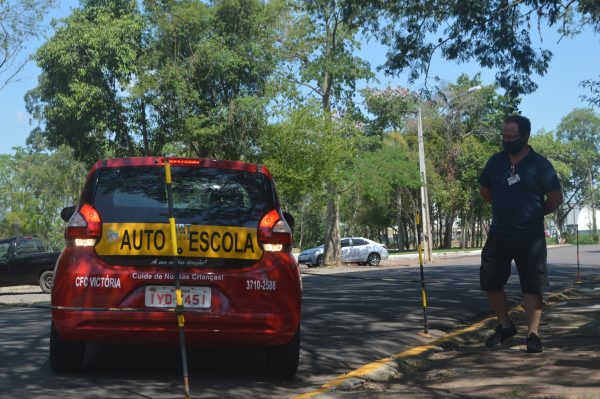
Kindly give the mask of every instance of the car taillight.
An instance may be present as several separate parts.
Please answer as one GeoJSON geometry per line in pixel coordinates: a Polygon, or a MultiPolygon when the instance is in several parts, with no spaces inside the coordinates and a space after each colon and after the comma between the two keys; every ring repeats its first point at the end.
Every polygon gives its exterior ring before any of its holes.
{"type": "Polygon", "coordinates": [[[91,246],[95,245],[97,239],[101,238],[102,230],[102,225],[100,216],[96,209],[88,204],[84,204],[71,216],[65,230],[65,237],[69,246],[91,246]]]}
{"type": "Polygon", "coordinates": [[[286,221],[282,218],[277,210],[272,210],[265,215],[260,222],[258,232],[258,240],[264,250],[272,252],[291,252],[292,242],[292,232],[286,221]]]}
{"type": "Polygon", "coordinates": [[[201,164],[201,161],[197,159],[177,158],[169,158],[169,163],[172,165],[194,166],[197,166],[201,164]]]}

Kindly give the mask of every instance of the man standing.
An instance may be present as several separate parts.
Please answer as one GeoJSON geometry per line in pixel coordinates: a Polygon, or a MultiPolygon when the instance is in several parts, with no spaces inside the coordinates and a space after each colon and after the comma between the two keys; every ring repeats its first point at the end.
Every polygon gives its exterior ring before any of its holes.
{"type": "Polygon", "coordinates": [[[485,341],[488,347],[500,347],[506,339],[515,335],[517,331],[508,314],[504,286],[510,276],[512,259],[517,267],[527,319],[528,329],[526,342],[527,352],[534,353],[543,352],[538,330],[542,311],[542,293],[548,284],[547,271],[547,253],[544,232],[544,215],[551,213],[562,203],[561,187],[554,168],[548,160],[534,151],[528,144],[531,128],[530,120],[522,116],[516,115],[505,118],[502,131],[503,150],[490,157],[479,179],[481,196],[492,205],[492,224],[481,257],[480,280],[481,289],[486,292],[491,305],[496,314],[498,323],[493,334],[485,341]]]}

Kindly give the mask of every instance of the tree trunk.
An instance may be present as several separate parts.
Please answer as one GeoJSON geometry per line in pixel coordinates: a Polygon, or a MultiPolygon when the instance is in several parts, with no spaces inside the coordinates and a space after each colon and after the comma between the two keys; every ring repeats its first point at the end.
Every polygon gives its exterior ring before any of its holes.
{"type": "Polygon", "coordinates": [[[403,223],[402,228],[404,235],[405,238],[404,243],[404,251],[410,251],[410,242],[411,242],[409,234],[409,226],[410,221],[406,222],[408,223],[403,223]]]}
{"type": "Polygon", "coordinates": [[[590,194],[591,198],[590,202],[592,215],[591,214],[592,219],[591,221],[592,223],[591,230],[594,235],[597,233],[596,207],[595,204],[595,195],[593,183],[593,178],[591,168],[589,172],[590,194]]]}
{"type": "Polygon", "coordinates": [[[472,248],[476,247],[476,229],[477,225],[475,217],[474,216],[471,220],[471,238],[470,247],[472,248]]]}
{"type": "Polygon", "coordinates": [[[337,188],[334,183],[329,183],[327,189],[328,197],[326,222],[327,220],[326,234],[324,248],[324,263],[327,265],[335,264],[340,266],[341,262],[341,255],[339,223],[339,209],[337,188]]]}
{"type": "Polygon", "coordinates": [[[150,152],[148,133],[148,125],[146,111],[146,105],[145,98],[146,97],[142,96],[141,103],[140,108],[141,106],[141,129],[143,141],[144,153],[147,156],[151,155],[150,152]]]}
{"type": "Polygon", "coordinates": [[[443,216],[442,218],[441,212],[439,212],[438,221],[438,227],[439,225],[437,236],[438,234],[438,242],[440,243],[438,247],[441,248],[443,247],[443,230],[445,230],[441,227],[444,225],[443,220],[443,216]]]}
{"type": "MultiPolygon", "coordinates": [[[[464,248],[466,247],[466,237],[467,239],[466,228],[467,224],[466,223],[466,217],[464,213],[463,213],[460,218],[461,221],[460,226],[461,230],[459,238],[459,248],[463,249],[464,248]]],[[[451,236],[452,238],[452,233],[451,236]]]]}
{"type": "Polygon", "coordinates": [[[482,247],[483,241],[483,220],[481,215],[480,213],[478,220],[478,231],[476,245],[477,248],[482,247]]]}
{"type": "Polygon", "coordinates": [[[412,237],[413,247],[415,250],[418,249],[419,241],[420,237],[418,237],[418,233],[417,229],[416,222],[413,220],[411,224],[411,233],[412,237]]]}
{"type": "Polygon", "coordinates": [[[404,237],[402,224],[402,205],[401,190],[399,186],[396,190],[396,213],[397,233],[398,231],[397,238],[397,246],[399,251],[402,251],[404,246],[404,237]]]}
{"type": "Polygon", "coordinates": [[[300,219],[299,230],[299,240],[297,244],[298,248],[302,248],[303,239],[304,231],[304,220],[303,216],[301,220],[300,219]]]}
{"type": "Polygon", "coordinates": [[[444,235],[443,248],[447,249],[451,248],[452,238],[452,229],[454,218],[454,212],[453,209],[445,220],[445,228],[444,235]]]}

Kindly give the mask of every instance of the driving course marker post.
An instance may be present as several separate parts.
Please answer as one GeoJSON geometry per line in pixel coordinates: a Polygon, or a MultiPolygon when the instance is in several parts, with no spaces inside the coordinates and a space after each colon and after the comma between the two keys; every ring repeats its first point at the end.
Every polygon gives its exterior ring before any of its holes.
{"type": "Polygon", "coordinates": [[[176,298],[176,309],[179,331],[179,337],[183,376],[184,388],[184,399],[191,399],[189,387],[189,380],[185,337],[184,328],[185,321],[183,313],[183,304],[180,280],[178,256],[178,247],[176,233],[176,227],[173,206],[172,183],[170,163],[167,157],[164,157],[165,175],[165,180],[167,192],[169,218],[172,252],[175,278],[176,298]]]}
{"type": "Polygon", "coordinates": [[[428,331],[427,304],[426,294],[424,273],[423,260],[423,232],[419,210],[416,210],[416,220],[418,240],[418,248],[420,269],[421,283],[422,302],[424,318],[424,331],[418,334],[427,337],[431,337],[428,331]]]}

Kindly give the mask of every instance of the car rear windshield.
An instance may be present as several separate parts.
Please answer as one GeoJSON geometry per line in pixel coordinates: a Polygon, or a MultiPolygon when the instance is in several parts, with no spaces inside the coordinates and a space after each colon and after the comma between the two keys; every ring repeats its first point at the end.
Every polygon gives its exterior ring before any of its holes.
{"type": "Polygon", "coordinates": [[[32,238],[27,237],[18,239],[17,244],[17,249],[19,253],[27,253],[44,252],[44,246],[42,241],[38,238],[32,238]]]}
{"type": "MultiPolygon", "coordinates": [[[[178,224],[256,227],[263,215],[274,206],[268,194],[271,186],[263,174],[236,170],[209,168],[172,167],[173,206],[175,219],[178,224]]],[[[127,167],[100,169],[94,201],[94,206],[99,212],[103,222],[124,223],[168,223],[168,210],[164,168],[159,167],[127,167]]]]}

